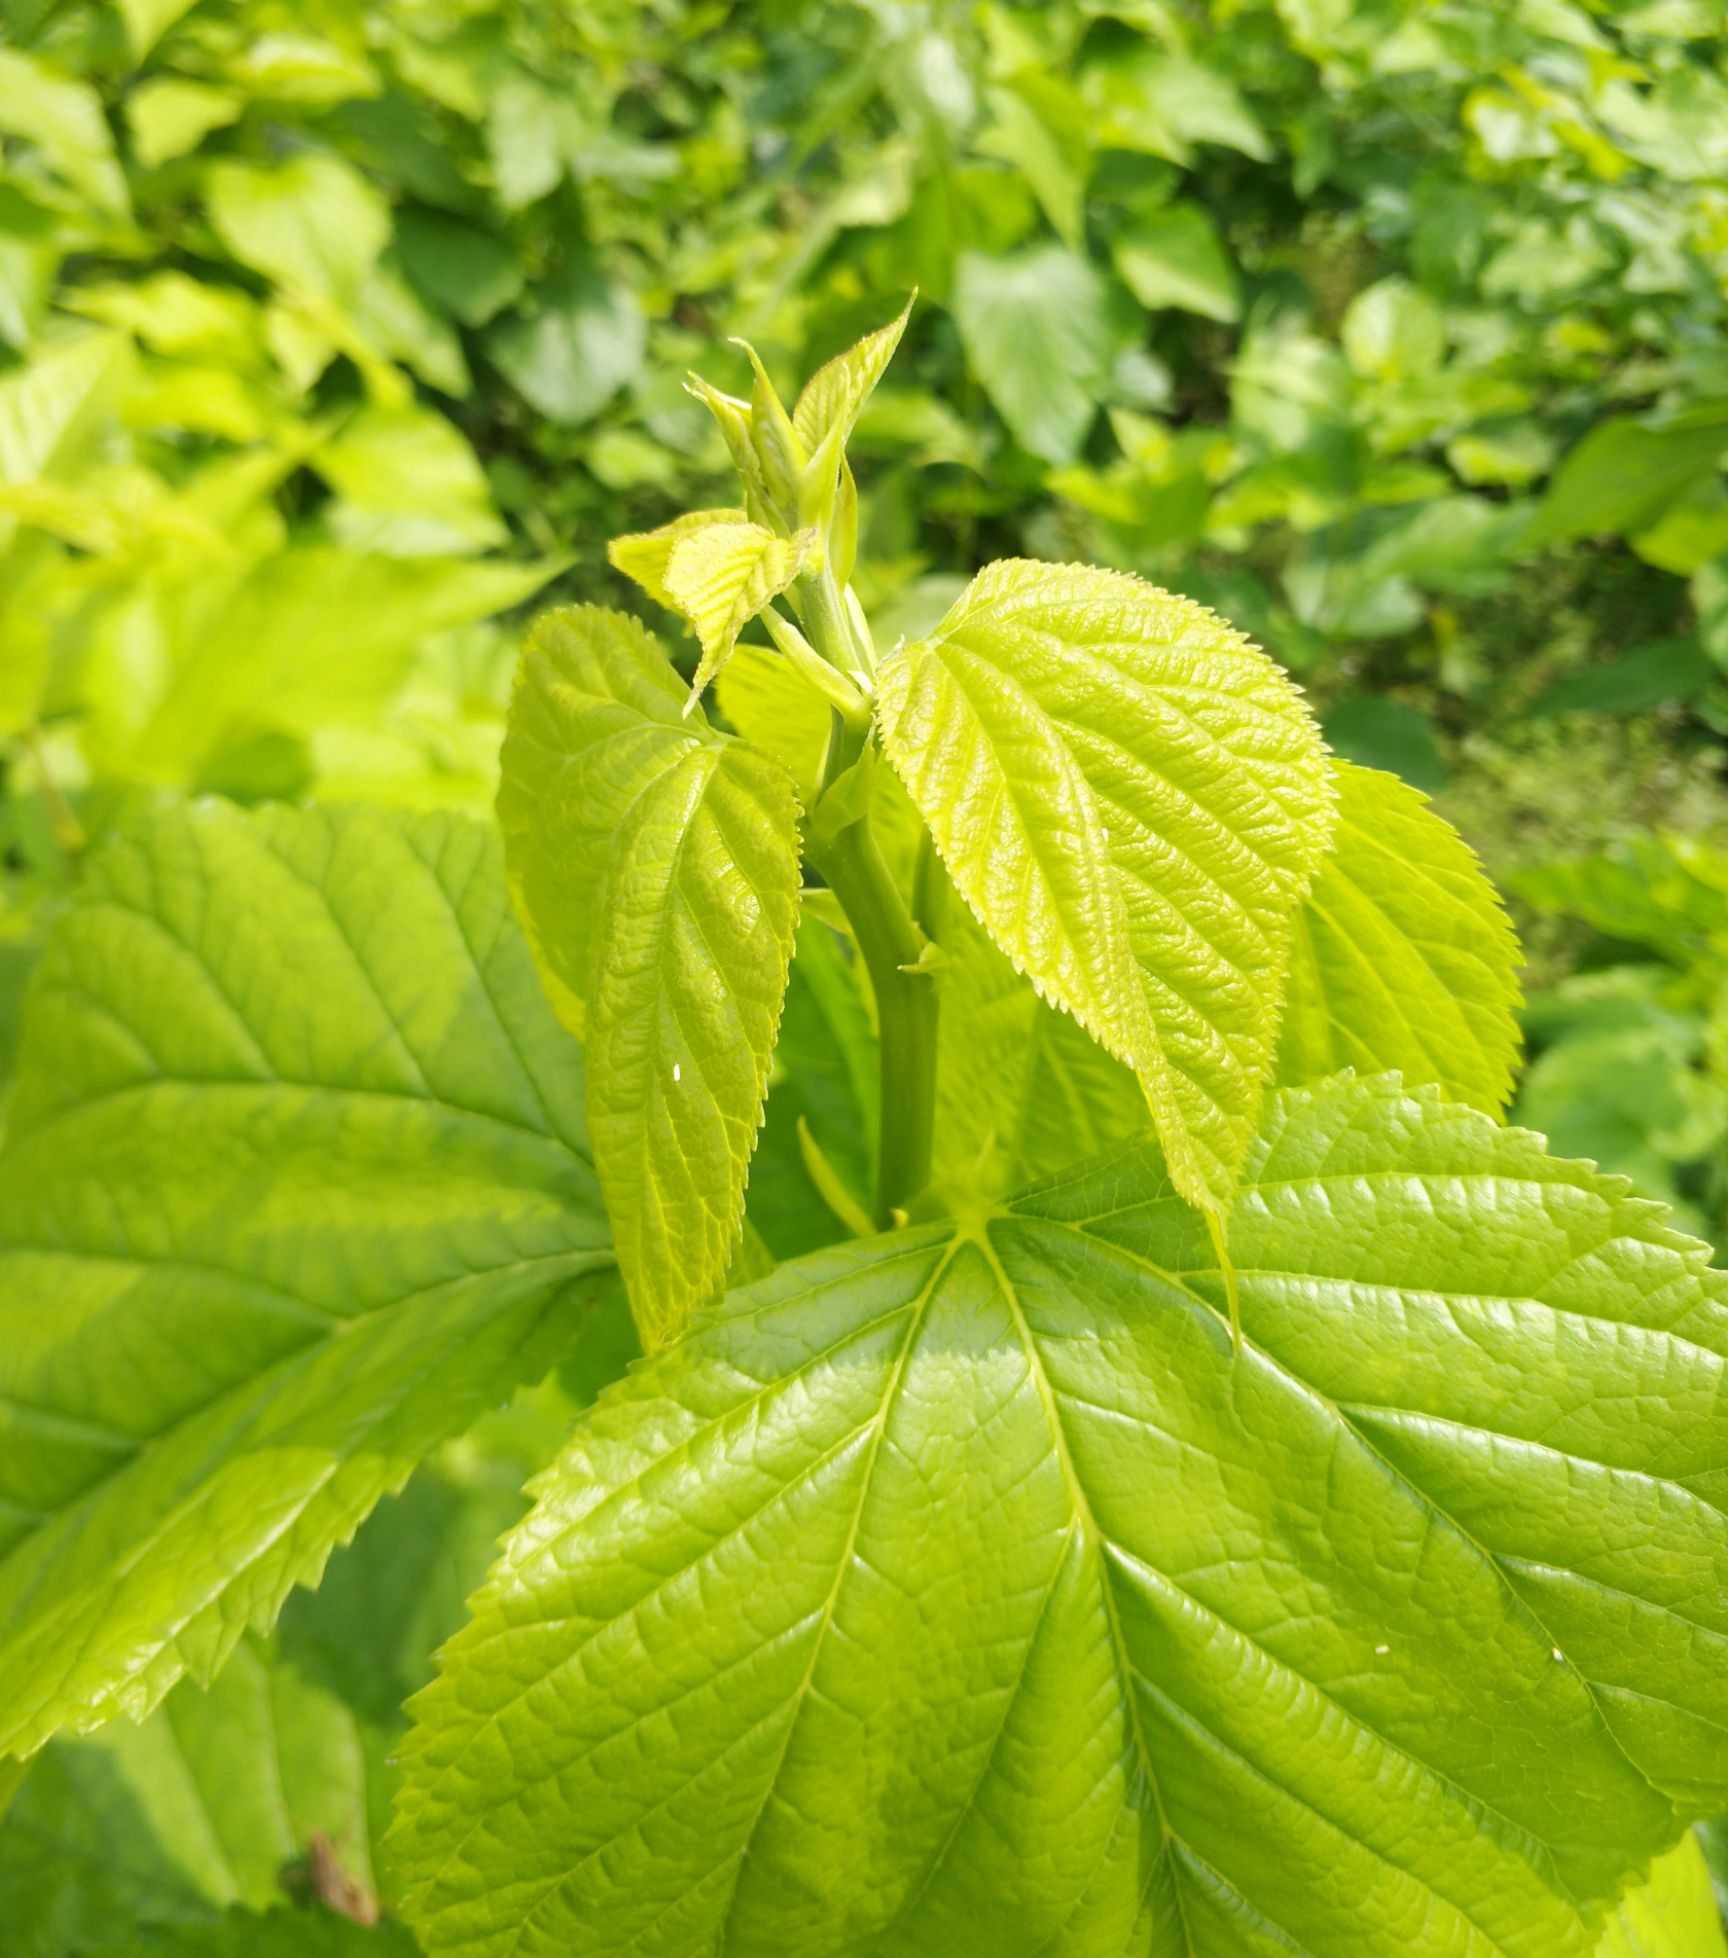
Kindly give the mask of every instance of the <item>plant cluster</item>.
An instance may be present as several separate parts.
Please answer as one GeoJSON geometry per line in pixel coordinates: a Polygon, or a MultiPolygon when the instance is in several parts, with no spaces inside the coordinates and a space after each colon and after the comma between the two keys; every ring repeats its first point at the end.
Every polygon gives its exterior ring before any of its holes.
{"type": "MultiPolygon", "coordinates": [[[[0,1172],[0,1753],[23,1765],[0,1838],[0,1896],[29,1951],[244,1950],[609,1953],[1410,1954],[1702,1958],[1725,1949],[1694,1824],[1728,1806],[1728,1294],[1705,1249],[1624,1182],[1501,1123],[1517,1063],[1516,941],[1491,885],[1456,833],[1397,777],[1329,755],[1308,705],[1273,659],[1207,609],[1120,571],[1019,559],[990,564],[928,631],[889,639],[851,582],[862,519],[847,450],[906,327],[905,314],[821,367],[787,407],[759,361],[748,397],[692,382],[736,467],[738,501],[614,540],[613,562],[695,634],[693,683],[639,619],[593,604],[550,611],[529,635],[509,713],[496,833],[459,815],[158,799],[117,821],[48,942],[32,993],[0,1172]],[[533,1499],[464,1610],[429,1576],[510,1512],[511,1465],[527,1458],[533,1499]],[[396,1707],[458,1616],[402,1738],[396,1707]],[[304,1912],[262,1912],[285,1861],[304,1912]]],[[[1536,896],[1717,955],[1714,860],[1680,850],[1650,892],[1591,865],[1536,896]]]]}

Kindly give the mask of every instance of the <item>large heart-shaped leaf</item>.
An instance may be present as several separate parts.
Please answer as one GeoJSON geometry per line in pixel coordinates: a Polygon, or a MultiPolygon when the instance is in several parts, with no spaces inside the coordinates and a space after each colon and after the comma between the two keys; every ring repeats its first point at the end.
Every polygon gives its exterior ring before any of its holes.
{"type": "Polygon", "coordinates": [[[1270,1106],[1232,1218],[1246,1342],[1233,1354],[1207,1235],[1144,1146],[1051,1182],[997,1213],[828,1250],[741,1293],[585,1416],[420,1703],[398,1823],[415,1918],[432,1953],[756,1954],[1256,1958],[1586,1958],[1612,1896],[1680,1835],[1683,1814],[1728,1800],[1728,1303],[1701,1247],[1668,1231],[1659,1210],[1470,1109],[1378,1079],[1280,1095],[1270,1106]]]}
{"type": "Polygon", "coordinates": [[[1330,839],[1333,790],[1316,726],[1289,681],[1264,654],[1204,609],[1128,576],[1081,567],[1004,562],[981,573],[929,638],[899,649],[882,665],[879,712],[883,745],[922,814],[961,894],[1012,962],[1140,1077],[1175,1180],[1185,1196],[1216,1214],[1228,1205],[1274,1054],[1293,917],[1330,839]]]}
{"type": "Polygon", "coordinates": [[[29,1752],[58,1726],[86,1732],[120,1711],[142,1716],[184,1672],[210,1679],[249,1625],[268,1625],[292,1584],[316,1581],[329,1552],[431,1447],[550,1361],[613,1264],[583,1125],[581,1051],[552,1017],[511,916],[495,838],[458,818],[273,810],[251,817],[214,803],[160,808],[106,846],[45,953],[31,1005],[0,1172],[0,1751],[29,1752]]]}

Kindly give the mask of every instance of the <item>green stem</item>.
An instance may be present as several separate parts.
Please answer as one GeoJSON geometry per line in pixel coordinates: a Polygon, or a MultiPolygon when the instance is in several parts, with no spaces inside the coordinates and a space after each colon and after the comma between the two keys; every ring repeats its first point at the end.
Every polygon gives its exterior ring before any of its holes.
{"type": "Polygon", "coordinates": [[[812,859],[848,916],[875,993],[880,1044],[880,1124],[875,1219],[878,1228],[888,1228],[930,1181],[934,1117],[938,1028],[938,998],[934,974],[916,967],[926,945],[882,857],[867,821],[860,821],[828,841],[812,859]]]}
{"type": "MultiPolygon", "coordinates": [[[[892,1227],[930,1180],[938,1047],[938,999],[935,976],[922,963],[927,942],[883,858],[871,828],[868,805],[837,830],[824,825],[820,794],[808,835],[808,854],[846,914],[867,970],[876,1001],[880,1052],[879,1142],[874,1221],[881,1229],[892,1227]]],[[[860,660],[843,596],[826,566],[817,576],[800,583],[806,631],[819,655],[843,673],[859,674],[860,660]]],[[[871,726],[867,717],[837,715],[821,788],[825,793],[868,761],[871,726]]]]}

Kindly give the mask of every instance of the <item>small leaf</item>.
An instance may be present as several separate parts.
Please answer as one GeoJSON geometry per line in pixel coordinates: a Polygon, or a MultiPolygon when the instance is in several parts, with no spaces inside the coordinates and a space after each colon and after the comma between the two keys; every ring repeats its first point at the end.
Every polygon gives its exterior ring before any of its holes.
{"type": "Polygon", "coordinates": [[[289,289],[351,305],[390,237],[389,205],[380,191],[354,168],[333,155],[307,151],[270,166],[224,160],[209,166],[205,192],[211,223],[233,259],[289,289]]]}
{"type": "Polygon", "coordinates": [[[1138,1073],[1179,1189],[1216,1217],[1229,1200],[1272,1062],[1294,916],[1330,839],[1333,791],[1317,730],[1295,690],[1270,659],[1204,609],[1128,576],[1085,568],[1008,561],[984,571],[929,638],[897,650],[881,666],[879,711],[882,743],[929,827],[957,888],[999,946],[1041,992],[1138,1073]]]}
{"type": "Polygon", "coordinates": [[[114,150],[113,138],[97,90],[17,48],[0,45],[0,133],[34,143],[50,167],[94,206],[94,212],[125,218],[129,213],[128,187],[114,150]]]}
{"type": "Polygon", "coordinates": [[[1728,399],[1702,398],[1675,414],[1656,417],[1615,417],[1598,422],[1561,460],[1524,542],[1529,546],[1559,544],[1584,536],[1635,531],[1651,524],[1672,501],[1714,472],[1728,445],[1728,399]]]}
{"type": "Polygon", "coordinates": [[[555,1358],[613,1266],[581,1112],[582,1056],[548,1011],[509,911],[496,842],[479,826],[447,817],[395,819],[370,810],[238,812],[213,802],[158,809],[105,845],[44,954],[31,998],[0,1168],[0,1751],[30,1752],[58,1727],[86,1733],[118,1714],[143,1716],[183,1674],[210,1680],[248,1629],[268,1626],[292,1586],[316,1582],[331,1549],[441,1441],[555,1358]]]}
{"type": "Polygon", "coordinates": [[[993,1212],[826,1250],[739,1294],[585,1413],[416,1708],[396,1831],[411,1918],[433,1958],[525,1952],[1020,1958],[1128,1953],[1591,1958],[1604,1910],[1695,1815],[1727,1801],[1728,1301],[1704,1251],[1619,1186],[1464,1107],[1378,1079],[1279,1095],[1270,1106],[1235,1208],[1245,1346],[1232,1359],[1209,1242],[1145,1145],[1070,1173],[993,1212]]]}
{"type": "Polygon", "coordinates": [[[1298,1085],[1350,1068],[1365,1074],[1398,1069],[1409,1087],[1435,1083],[1447,1095],[1498,1116],[1510,1097],[1519,1055],[1519,944],[1498,895],[1471,850],[1416,790],[1382,771],[1335,763],[1340,802],[1333,846],[1301,911],[1289,978],[1278,1070],[1280,1085],[1298,1085]]]}
{"type": "Polygon", "coordinates": [[[784,538],[753,523],[701,525],[676,539],[671,546],[663,582],[670,599],[695,627],[702,652],[686,706],[687,711],[726,662],[741,630],[808,567],[820,545],[815,531],[806,530],[784,538]]]}
{"type": "Polygon", "coordinates": [[[747,524],[748,520],[742,510],[723,508],[687,512],[655,531],[623,535],[610,540],[606,553],[613,566],[637,582],[655,601],[670,610],[682,609],[665,586],[667,569],[673,549],[683,539],[708,526],[747,524]]]}
{"type": "Polygon", "coordinates": [[[647,323],[635,294],[580,257],[533,298],[533,311],[499,318],[486,332],[486,350],[504,377],[531,406],[554,421],[571,426],[591,420],[640,370],[646,349],[647,323]]]}
{"type": "Polygon", "coordinates": [[[634,1313],[647,1345],[665,1342],[721,1284],[738,1238],[746,1176],[760,1120],[795,930],[799,885],[798,806],[792,778],[780,762],[686,712],[686,693],[656,640],[625,615],[579,607],[546,616],[530,635],[511,713],[499,805],[512,886],[556,1003],[588,1040],[588,1104],[595,1156],[634,1313]]]}
{"type": "Polygon", "coordinates": [[[910,298],[899,316],[822,366],[800,392],[792,417],[794,429],[806,452],[813,457],[837,429],[841,446],[849,439],[860,413],[895,354],[915,303],[910,298]]]}

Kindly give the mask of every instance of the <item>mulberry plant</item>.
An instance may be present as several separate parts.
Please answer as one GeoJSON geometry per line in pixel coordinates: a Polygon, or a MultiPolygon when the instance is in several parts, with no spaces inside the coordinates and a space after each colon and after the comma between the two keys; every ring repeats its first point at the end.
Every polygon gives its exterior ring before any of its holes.
{"type": "Polygon", "coordinates": [[[614,562],[695,633],[694,682],[638,619],[588,605],[550,613],[528,635],[504,750],[497,836],[449,817],[160,802],[133,810],[98,853],[37,977],[0,1171],[0,1749],[13,1756],[153,1710],[183,1675],[211,1682],[431,1452],[562,1358],[621,1284],[646,1354],[578,1416],[412,1710],[382,1885],[431,1958],[1358,1958],[1588,1958],[1599,1950],[1720,1951],[1691,1824],[1728,1806],[1728,1283],[1656,1205],[1502,1121],[1516,1065],[1517,944],[1495,894],[1460,838],[1399,779],[1333,759],[1276,662],[1202,607],[1112,570],[994,563],[922,637],[880,644],[851,587],[859,508],[846,446],[905,316],[817,372],[788,411],[759,363],[747,400],[696,382],[736,463],[741,500],[614,543],[614,562]]]}

